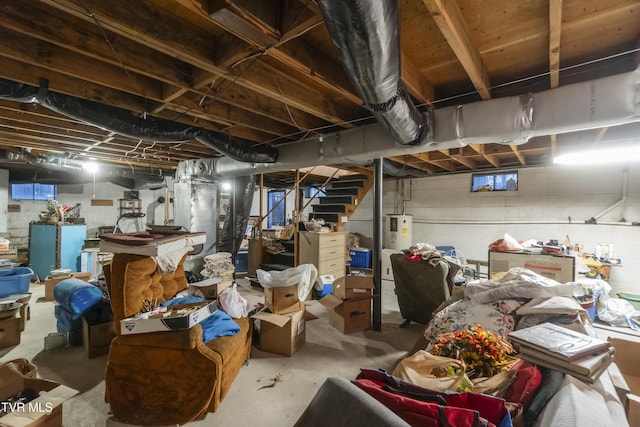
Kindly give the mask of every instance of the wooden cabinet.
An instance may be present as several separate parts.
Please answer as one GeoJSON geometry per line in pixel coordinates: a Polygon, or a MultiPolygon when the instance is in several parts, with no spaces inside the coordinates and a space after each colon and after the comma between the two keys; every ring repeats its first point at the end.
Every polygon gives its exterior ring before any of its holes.
{"type": "Polygon", "coordinates": [[[327,232],[323,233],[311,232],[299,232],[299,264],[313,264],[317,267],[319,275],[333,275],[336,279],[345,275],[346,265],[346,235],[342,232],[327,232]]]}

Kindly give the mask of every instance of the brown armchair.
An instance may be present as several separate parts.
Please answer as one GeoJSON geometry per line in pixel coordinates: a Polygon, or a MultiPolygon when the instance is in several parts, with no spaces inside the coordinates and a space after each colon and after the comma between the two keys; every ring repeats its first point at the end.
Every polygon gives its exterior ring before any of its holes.
{"type": "Polygon", "coordinates": [[[114,418],[122,422],[141,425],[183,424],[207,412],[215,412],[231,386],[241,367],[250,356],[252,328],[249,318],[235,319],[241,329],[238,334],[228,337],[219,337],[204,344],[202,338],[202,329],[199,324],[187,330],[148,333],[131,335],[120,335],[120,320],[141,312],[143,300],[157,298],[159,302],[170,299],[179,291],[186,288],[187,284],[182,260],[174,273],[161,275],[153,258],[137,255],[115,254],[111,265],[105,268],[105,275],[110,294],[117,337],[112,341],[105,376],[105,399],[110,405],[114,418]]]}

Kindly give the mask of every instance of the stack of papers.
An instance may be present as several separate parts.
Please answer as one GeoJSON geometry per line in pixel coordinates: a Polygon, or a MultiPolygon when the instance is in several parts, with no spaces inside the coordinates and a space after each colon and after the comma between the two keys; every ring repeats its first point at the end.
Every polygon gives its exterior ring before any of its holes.
{"type": "Polygon", "coordinates": [[[511,332],[508,338],[519,346],[519,357],[532,363],[569,374],[589,384],[594,383],[613,361],[615,350],[608,341],[603,340],[551,323],[541,323],[541,324],[511,332]]]}

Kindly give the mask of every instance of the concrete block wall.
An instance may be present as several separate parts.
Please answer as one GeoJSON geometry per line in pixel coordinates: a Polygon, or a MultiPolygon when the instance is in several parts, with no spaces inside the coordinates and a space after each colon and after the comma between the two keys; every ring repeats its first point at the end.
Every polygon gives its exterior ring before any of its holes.
{"type": "MultiPolygon", "coordinates": [[[[97,183],[95,190],[92,184],[64,185],[58,185],[58,194],[57,199],[59,203],[71,206],[81,202],[80,216],[84,218],[87,229],[87,238],[96,237],[100,226],[115,225],[119,215],[119,204],[118,199],[124,198],[125,188],[108,183],[97,183]],[[96,199],[108,199],[113,200],[113,206],[92,206],[91,204],[94,194],[96,199]]],[[[13,248],[18,249],[28,248],[29,240],[29,226],[30,222],[39,220],[39,213],[47,209],[47,201],[18,201],[9,199],[9,204],[20,206],[20,212],[7,212],[7,219],[8,223],[6,235],[11,241],[13,248]]],[[[165,189],[158,190],[139,190],[142,211],[146,215],[138,221],[144,231],[145,224],[164,224],[164,205],[157,202],[158,197],[165,195],[165,189]]],[[[135,219],[121,220],[120,225],[123,232],[131,232],[136,231],[135,219]]],[[[171,207],[169,216],[173,217],[173,208],[171,207]]]]}
{"type": "MultiPolygon", "coordinates": [[[[519,240],[535,239],[545,241],[555,239],[562,242],[568,234],[572,243],[583,243],[585,251],[593,253],[598,243],[613,243],[616,254],[622,259],[623,267],[612,268],[610,283],[615,291],[640,293],[640,285],[637,280],[640,275],[640,226],[626,225],[630,222],[640,222],[640,167],[628,167],[628,200],[598,220],[598,225],[584,224],[586,220],[598,214],[621,199],[624,174],[622,166],[582,167],[551,166],[542,168],[519,169],[518,191],[471,193],[471,173],[403,180],[405,187],[410,185],[410,191],[405,191],[406,201],[399,203],[395,180],[384,181],[383,214],[399,214],[404,204],[404,213],[413,215],[413,243],[424,242],[436,245],[453,245],[468,258],[487,260],[488,244],[507,233],[519,240]],[[624,218],[627,224],[619,223],[624,218]]],[[[360,232],[370,237],[373,233],[373,189],[363,200],[345,228],[346,231],[360,232]]]]}

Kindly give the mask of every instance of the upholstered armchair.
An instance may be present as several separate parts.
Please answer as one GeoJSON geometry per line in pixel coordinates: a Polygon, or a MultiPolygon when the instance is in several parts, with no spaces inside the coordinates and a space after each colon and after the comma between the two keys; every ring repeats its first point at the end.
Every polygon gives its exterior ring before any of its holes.
{"type": "Polygon", "coordinates": [[[155,425],[182,424],[194,419],[207,412],[216,411],[242,366],[250,355],[252,329],[249,318],[235,319],[242,330],[234,336],[216,338],[203,344],[201,325],[197,325],[187,330],[157,332],[129,335],[120,335],[120,320],[129,317],[142,310],[143,300],[157,298],[159,302],[173,298],[177,292],[188,287],[182,260],[174,273],[162,274],[158,271],[156,263],[151,257],[123,254],[115,254],[111,265],[105,268],[105,275],[110,294],[117,337],[112,341],[105,376],[105,399],[110,405],[114,418],[122,422],[140,425],[155,425]]]}

